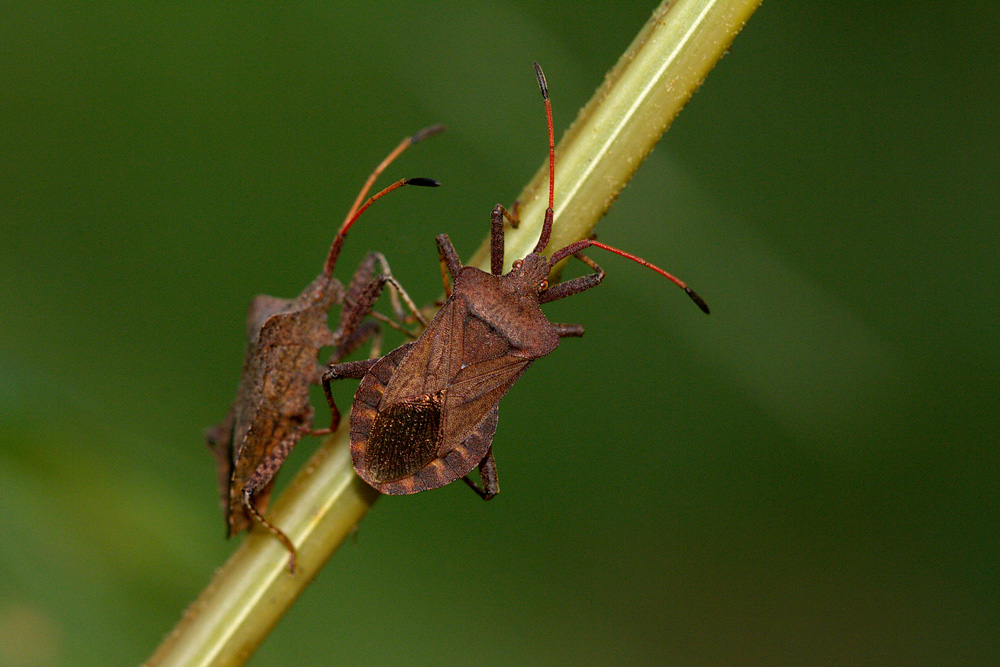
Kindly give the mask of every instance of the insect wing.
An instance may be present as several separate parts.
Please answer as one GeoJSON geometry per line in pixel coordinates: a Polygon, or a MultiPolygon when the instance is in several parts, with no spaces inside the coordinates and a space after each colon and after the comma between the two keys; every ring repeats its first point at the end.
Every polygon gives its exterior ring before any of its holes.
{"type": "Polygon", "coordinates": [[[451,299],[438,313],[431,325],[409,351],[388,383],[378,409],[386,410],[393,404],[425,401],[423,397],[440,396],[443,402],[442,443],[461,443],[496,405],[500,399],[531,363],[531,359],[518,355],[505,336],[483,320],[471,314],[461,300],[451,299]]]}
{"type": "Polygon", "coordinates": [[[490,410],[498,404],[502,397],[531,364],[531,360],[508,354],[471,364],[460,371],[450,383],[445,395],[445,419],[444,428],[445,438],[460,442],[483,419],[490,410]]]}

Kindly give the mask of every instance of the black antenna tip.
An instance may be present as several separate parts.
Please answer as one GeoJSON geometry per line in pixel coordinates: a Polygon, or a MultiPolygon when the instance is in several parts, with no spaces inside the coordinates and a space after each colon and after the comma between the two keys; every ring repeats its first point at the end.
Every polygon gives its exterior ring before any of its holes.
{"type": "Polygon", "coordinates": [[[446,129],[446,126],[442,124],[436,124],[420,130],[410,137],[411,144],[416,143],[426,138],[442,132],[446,129]]]}
{"type": "Polygon", "coordinates": [[[437,187],[441,185],[436,179],[420,177],[410,178],[406,179],[406,184],[410,185],[426,187],[437,187]]]}
{"type": "Polygon", "coordinates": [[[685,291],[688,295],[704,313],[709,314],[710,312],[709,308],[706,302],[693,290],[689,287],[685,287],[685,291]]]}
{"type": "Polygon", "coordinates": [[[549,98],[547,84],[543,71],[536,60],[533,64],[538,84],[544,100],[549,98]]]}

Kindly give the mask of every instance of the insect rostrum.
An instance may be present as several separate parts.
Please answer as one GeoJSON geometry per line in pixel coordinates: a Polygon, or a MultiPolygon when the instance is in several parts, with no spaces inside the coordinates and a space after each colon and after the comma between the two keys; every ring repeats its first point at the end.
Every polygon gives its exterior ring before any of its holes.
{"type": "Polygon", "coordinates": [[[500,491],[492,448],[500,400],[533,361],[554,351],[561,338],[583,336],[582,325],[550,323],[540,308],[541,304],[577,294],[600,284],[606,273],[581,251],[593,245],[628,258],[653,269],[682,288],[706,314],[709,309],[703,300],[680,280],[640,258],[592,239],[578,241],[545,256],[553,222],[554,178],[554,137],[550,103],[544,75],[536,62],[535,71],[545,104],[549,136],[549,202],[538,243],[531,254],[514,262],[509,273],[503,274],[505,219],[515,226],[518,220],[498,204],[491,213],[491,272],[462,265],[446,233],[437,237],[439,260],[454,286],[444,285],[449,298],[420,337],[380,358],[331,365],[321,379],[332,411],[332,429],[338,426],[341,415],[332,397],[331,382],[344,378],[360,379],[350,418],[351,451],[355,470],[368,484],[385,494],[408,494],[439,487],[461,478],[487,500],[500,491]],[[571,255],[588,265],[594,272],[550,287],[548,277],[555,264],[571,255]],[[482,487],[475,484],[467,475],[478,465],[482,487]]]}

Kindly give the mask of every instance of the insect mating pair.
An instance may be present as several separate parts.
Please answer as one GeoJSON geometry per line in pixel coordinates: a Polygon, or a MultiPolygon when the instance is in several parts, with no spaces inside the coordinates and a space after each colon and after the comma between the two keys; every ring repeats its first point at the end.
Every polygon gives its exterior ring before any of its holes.
{"type": "Polygon", "coordinates": [[[330,275],[348,227],[372,201],[400,185],[437,185],[429,179],[403,179],[358,206],[377,174],[410,143],[439,130],[437,125],[403,142],[372,174],[334,241],[323,274],[294,301],[257,297],[251,305],[246,360],[237,400],[227,419],[208,435],[219,461],[220,483],[231,536],[256,520],[277,536],[290,552],[290,567],[294,569],[295,550],[286,536],[262,517],[275,473],[294,444],[310,429],[312,411],[308,403],[308,383],[316,381],[315,365],[320,346],[333,345],[333,359],[320,378],[332,413],[331,431],[337,429],[341,417],[332,395],[331,383],[344,378],[360,379],[350,417],[351,454],[357,475],[381,493],[394,495],[416,493],[462,479],[486,501],[500,492],[492,446],[501,398],[535,360],[555,350],[561,338],[583,336],[582,325],[550,323],[539,306],[600,285],[606,273],[581,251],[593,246],[618,254],[652,269],[682,288],[706,314],[708,305],[681,280],[638,257],[592,239],[578,241],[545,256],[553,221],[555,160],[553,123],[547,85],[540,66],[533,64],[545,105],[549,140],[549,200],[537,246],[504,275],[504,222],[516,227],[518,220],[498,203],[491,213],[490,273],[462,265],[446,233],[436,238],[447,300],[420,336],[381,357],[340,363],[340,359],[375,334],[376,323],[365,320],[384,286],[389,283],[396,318],[405,319],[397,294],[417,319],[426,324],[380,254],[370,253],[345,291],[330,275]],[[594,272],[550,286],[547,279],[554,265],[572,254],[594,272]],[[334,303],[343,303],[339,329],[330,333],[324,318],[334,303]],[[478,466],[481,486],[467,477],[478,466]]]}

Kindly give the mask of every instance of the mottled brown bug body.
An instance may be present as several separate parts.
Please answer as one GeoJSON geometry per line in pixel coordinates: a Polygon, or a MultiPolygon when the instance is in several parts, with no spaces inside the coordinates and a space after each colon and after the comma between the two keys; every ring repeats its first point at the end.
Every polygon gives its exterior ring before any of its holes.
{"type": "Polygon", "coordinates": [[[229,537],[258,522],[275,535],[290,552],[290,567],[294,570],[294,547],[286,535],[264,518],[276,474],[293,447],[312,430],[313,412],[308,387],[319,382],[324,369],[317,358],[322,347],[333,347],[332,361],[338,361],[379,332],[377,323],[365,320],[386,282],[393,291],[393,306],[398,320],[404,318],[398,297],[402,297],[415,314],[416,307],[391,275],[386,259],[379,253],[369,253],[361,263],[346,289],[332,274],[347,232],[353,223],[372,202],[387,193],[404,185],[436,186],[437,182],[427,178],[403,179],[363,201],[371,185],[384,168],[409,145],[443,129],[435,125],[403,140],[369,177],[331,245],[321,274],[294,299],[282,299],[261,294],[252,299],[247,320],[245,358],[236,398],[224,420],[205,434],[216,461],[221,499],[229,537]],[[338,327],[332,331],[327,324],[331,308],[343,303],[338,327]]]}
{"type": "Polygon", "coordinates": [[[350,419],[351,449],[355,471],[369,484],[384,494],[408,494],[443,486],[461,477],[486,500],[500,491],[491,444],[497,425],[499,401],[533,361],[554,351],[561,337],[582,337],[583,326],[551,323],[540,309],[541,304],[577,294],[600,284],[606,273],[581,251],[593,245],[637,261],[675,282],[707,313],[708,305],[681,281],[644,260],[592,239],[578,241],[545,256],[553,222],[554,142],[550,103],[544,77],[536,62],[536,76],[545,101],[549,134],[550,178],[549,203],[538,242],[532,253],[514,262],[510,271],[504,275],[504,221],[517,222],[499,203],[491,214],[490,273],[471,267],[463,267],[447,235],[437,236],[438,252],[449,298],[417,341],[402,346],[381,359],[330,365],[322,380],[336,429],[341,415],[332,397],[331,382],[343,378],[361,378],[350,419]],[[572,254],[595,271],[551,287],[547,278],[555,265],[572,254]],[[482,486],[478,486],[466,476],[478,465],[482,486]],[[447,275],[454,286],[449,289],[447,275]]]}
{"type": "Polygon", "coordinates": [[[531,256],[521,267],[499,277],[470,266],[461,268],[452,295],[417,342],[401,347],[377,363],[363,379],[357,391],[351,417],[351,448],[355,468],[363,479],[384,494],[407,494],[439,487],[464,477],[487,457],[497,423],[498,402],[534,360],[550,353],[559,343],[559,329],[548,321],[539,307],[538,286],[548,275],[548,261],[531,256]]]}
{"type": "MultiPolygon", "coordinates": [[[[209,446],[216,459],[221,498],[227,523],[227,535],[232,536],[248,528],[255,519],[244,497],[246,493],[258,515],[266,511],[275,475],[288,453],[303,436],[311,432],[314,412],[309,397],[309,385],[318,384],[324,368],[317,361],[322,347],[340,347],[333,357],[339,358],[350,352],[375,330],[371,324],[359,327],[345,314],[336,334],[328,326],[329,312],[334,305],[344,303],[348,291],[338,280],[321,274],[296,298],[287,300],[260,294],[252,299],[247,318],[247,341],[237,397],[225,419],[206,434],[209,446]],[[267,477],[262,485],[256,480],[267,477]]],[[[381,256],[372,252],[360,265],[351,283],[354,292],[372,282],[381,256]]]]}
{"type": "MultiPolygon", "coordinates": [[[[312,427],[313,415],[308,389],[310,382],[318,380],[317,359],[321,347],[333,345],[334,337],[327,324],[329,308],[343,300],[344,287],[337,281],[325,279],[321,276],[294,300],[285,300],[261,294],[251,301],[247,323],[247,346],[237,394],[238,398],[224,421],[208,433],[208,441],[217,460],[220,490],[225,511],[228,535],[232,536],[249,527],[252,517],[243,503],[242,495],[246,482],[264,461],[272,460],[272,453],[283,444],[289,449],[312,427]],[[273,368],[283,368],[288,372],[272,373],[273,368]]],[[[258,513],[264,514],[274,482],[273,478],[253,495],[252,502],[258,513]]]]}

